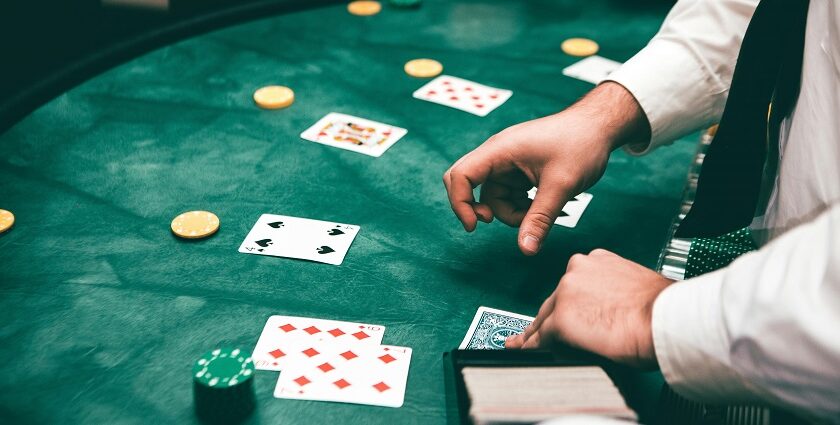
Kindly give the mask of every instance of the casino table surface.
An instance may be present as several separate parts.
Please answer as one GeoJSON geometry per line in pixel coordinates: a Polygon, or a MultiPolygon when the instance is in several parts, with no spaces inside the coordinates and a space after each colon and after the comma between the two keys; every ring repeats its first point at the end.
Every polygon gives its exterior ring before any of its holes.
{"type": "MultiPolygon", "coordinates": [[[[97,74],[51,100],[0,135],[0,207],[16,214],[15,227],[0,236],[0,374],[5,389],[0,394],[0,415],[11,423],[193,423],[191,368],[197,357],[217,346],[253,347],[268,316],[278,314],[365,322],[387,326],[383,343],[414,348],[404,405],[398,409],[272,398],[277,372],[259,371],[255,377],[257,404],[251,423],[444,423],[446,408],[441,354],[458,345],[479,305],[532,315],[552,291],[571,255],[602,247],[654,268],[678,207],[697,136],[692,136],[642,158],[616,151],[601,182],[589,190],[595,197],[575,229],[555,227],[539,256],[528,258],[516,249],[516,230],[495,221],[467,234],[451,213],[440,177],[452,162],[507,126],[556,112],[582,96],[593,85],[563,76],[561,70],[579,59],[561,53],[560,43],[571,36],[597,39],[603,56],[624,62],[644,45],[664,18],[668,5],[651,1],[633,5],[619,1],[425,1],[419,9],[397,9],[385,3],[381,14],[365,18],[348,14],[344,5],[315,3],[301,11],[281,12],[176,41],[97,74]],[[362,229],[341,266],[238,253],[238,246],[263,212],[358,224],[362,229]],[[484,118],[410,97],[426,81],[405,75],[402,64],[419,56],[441,60],[447,74],[514,91],[513,98],[484,118]],[[408,128],[407,136],[378,158],[300,140],[300,132],[332,110],[408,128]],[[187,242],[172,235],[168,225],[175,216],[188,210],[209,210],[220,216],[221,230],[207,239],[187,242]],[[253,106],[253,90],[272,83],[293,87],[297,100],[289,109],[268,111],[253,106]]],[[[645,418],[653,410],[662,380],[658,372],[633,374],[631,393],[645,418]]]]}

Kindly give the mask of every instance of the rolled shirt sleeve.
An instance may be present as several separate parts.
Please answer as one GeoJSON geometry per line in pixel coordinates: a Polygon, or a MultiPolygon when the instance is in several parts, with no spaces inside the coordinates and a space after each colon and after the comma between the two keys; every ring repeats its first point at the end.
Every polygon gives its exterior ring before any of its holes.
{"type": "Polygon", "coordinates": [[[708,403],[769,402],[817,420],[840,424],[840,205],[836,205],[809,223],[793,229],[759,250],[743,256],[724,269],[674,284],[661,293],[653,305],[652,326],[656,356],[666,380],[675,391],[691,399],[708,403]]]}
{"type": "Polygon", "coordinates": [[[718,121],[723,111],[742,39],[757,4],[758,0],[681,0],[672,8],[659,31],[648,45],[609,76],[607,80],[620,84],[633,94],[649,120],[651,128],[651,141],[625,146],[628,153],[640,155],[718,121]]]}

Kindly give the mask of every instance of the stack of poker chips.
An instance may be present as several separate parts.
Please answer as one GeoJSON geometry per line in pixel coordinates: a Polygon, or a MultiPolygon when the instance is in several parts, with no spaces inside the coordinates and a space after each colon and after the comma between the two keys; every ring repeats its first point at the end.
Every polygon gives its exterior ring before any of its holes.
{"type": "Polygon", "coordinates": [[[238,422],[248,417],[255,408],[255,400],[253,379],[255,368],[249,352],[236,348],[218,348],[205,354],[194,363],[193,370],[193,381],[194,403],[196,413],[201,420],[208,423],[233,423],[238,422]]]}

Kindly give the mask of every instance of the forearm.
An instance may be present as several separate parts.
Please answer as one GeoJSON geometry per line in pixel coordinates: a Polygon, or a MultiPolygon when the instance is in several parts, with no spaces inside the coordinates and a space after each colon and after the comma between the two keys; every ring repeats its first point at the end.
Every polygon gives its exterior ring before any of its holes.
{"type": "Polygon", "coordinates": [[[725,104],[743,36],[758,0],[679,0],[669,13],[660,30],[648,45],[609,76],[609,80],[620,83],[636,98],[649,121],[650,129],[649,138],[640,142],[630,141],[626,146],[631,153],[641,154],[719,120],[725,104]]]}
{"type": "Polygon", "coordinates": [[[708,402],[765,401],[824,418],[840,418],[840,341],[838,331],[840,324],[840,206],[836,206],[813,221],[792,230],[758,251],[744,256],[725,269],[676,284],[662,292],[654,304],[652,324],[656,356],[667,380],[677,391],[688,397],[708,402]]]}
{"type": "Polygon", "coordinates": [[[650,124],[641,107],[632,94],[620,84],[609,81],[599,85],[567,109],[560,113],[574,116],[574,120],[569,121],[578,122],[589,127],[599,135],[608,146],[611,151],[626,144],[645,143],[650,139],[650,124]]]}

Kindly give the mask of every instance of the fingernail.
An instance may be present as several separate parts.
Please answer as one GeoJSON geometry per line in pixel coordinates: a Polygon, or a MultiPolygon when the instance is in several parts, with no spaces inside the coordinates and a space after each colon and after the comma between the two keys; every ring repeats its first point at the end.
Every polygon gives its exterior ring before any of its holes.
{"type": "Polygon", "coordinates": [[[526,250],[533,252],[537,252],[539,249],[539,240],[535,237],[529,234],[524,237],[523,241],[523,245],[526,250]]]}

